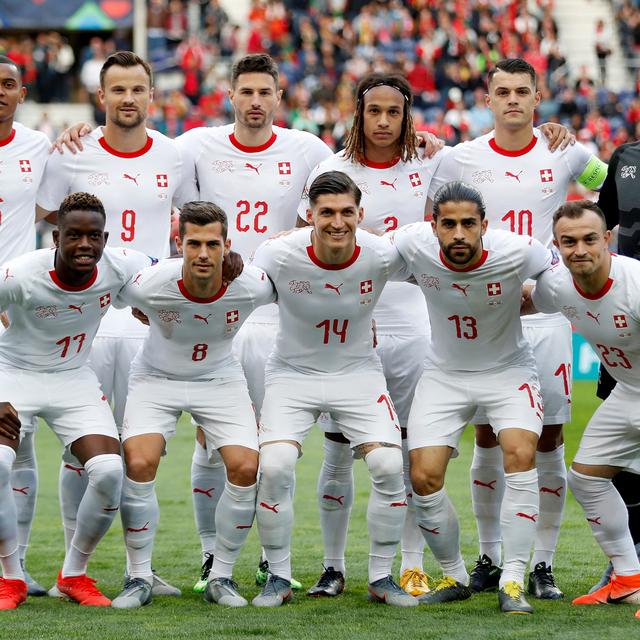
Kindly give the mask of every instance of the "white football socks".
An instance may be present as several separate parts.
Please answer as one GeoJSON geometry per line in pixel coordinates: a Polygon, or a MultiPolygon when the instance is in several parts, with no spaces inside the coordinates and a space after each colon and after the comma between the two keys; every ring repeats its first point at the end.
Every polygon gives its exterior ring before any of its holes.
{"type": "Polygon", "coordinates": [[[553,451],[536,453],[536,466],[538,473],[539,499],[539,515],[534,543],[534,552],[531,566],[535,567],[539,562],[544,562],[548,567],[552,566],[553,555],[556,548],[560,530],[566,496],[567,482],[567,473],[564,458],[564,444],[553,451]]]}
{"type": "Polygon", "coordinates": [[[539,511],[538,477],[536,468],[528,471],[505,474],[505,491],[500,514],[500,522],[502,530],[504,550],[503,568],[499,585],[501,589],[507,582],[514,581],[523,585],[525,569],[529,559],[535,534],[539,511]]]}
{"type": "Polygon", "coordinates": [[[345,553],[349,521],[354,496],[353,459],[350,444],[336,442],[324,437],[324,457],[317,484],[318,501],[320,512],[320,522],[322,534],[324,551],[324,558],[323,562],[325,567],[332,567],[337,571],[345,573],[345,553]]]}
{"type": "Polygon", "coordinates": [[[239,486],[226,482],[216,512],[216,528],[217,532],[213,564],[208,580],[219,577],[231,578],[234,566],[240,551],[245,542],[254,519],[257,491],[257,484],[246,487],[239,486]]]}
{"type": "Polygon", "coordinates": [[[211,461],[209,458],[208,451],[196,440],[191,467],[191,480],[193,507],[196,526],[200,538],[204,563],[205,554],[213,554],[216,540],[216,508],[224,490],[226,478],[226,471],[221,457],[217,450],[212,452],[211,461]]]}
{"type": "Polygon", "coordinates": [[[35,511],[38,485],[38,475],[33,432],[28,432],[23,434],[16,456],[11,475],[11,484],[17,511],[18,539],[20,558],[24,559],[28,547],[29,539],[35,511]]]}
{"type": "Polygon", "coordinates": [[[89,459],[84,465],[88,478],[88,485],[78,509],[76,530],[65,558],[62,570],[62,577],[76,576],[85,574],[89,557],[110,527],[120,506],[123,478],[122,458],[116,454],[101,454],[89,459]]]}
{"type": "Polygon", "coordinates": [[[425,541],[421,531],[416,522],[415,507],[413,503],[413,490],[411,484],[409,458],[407,440],[403,439],[402,443],[403,463],[403,471],[405,490],[407,498],[407,507],[401,539],[401,561],[400,576],[407,569],[411,570],[415,568],[423,569],[423,556],[425,541]]]}
{"type": "Polygon", "coordinates": [[[18,542],[17,511],[10,480],[12,467],[16,457],[16,453],[12,448],[5,445],[0,445],[0,562],[4,579],[24,580],[24,575],[20,565],[18,542]]]}
{"type": "Polygon", "coordinates": [[[136,482],[127,477],[124,481],[124,488],[122,496],[121,514],[127,555],[128,572],[131,577],[140,578],[152,583],[152,559],[153,545],[159,519],[159,507],[155,487],[155,480],[147,482],[136,482]]]}
{"type": "Polygon", "coordinates": [[[367,522],[370,540],[369,567],[369,584],[391,574],[394,556],[400,540],[407,507],[406,494],[402,472],[402,453],[399,448],[379,447],[367,454],[365,459],[371,478],[371,488],[367,512],[367,522]]]}
{"type": "Polygon", "coordinates": [[[431,495],[421,496],[414,492],[413,499],[416,510],[416,520],[423,534],[424,538],[442,569],[444,575],[452,577],[463,585],[469,585],[469,578],[460,549],[460,531],[457,515],[444,487],[431,495]]]}
{"type": "Polygon", "coordinates": [[[502,449],[498,446],[491,448],[483,448],[475,444],[470,474],[471,493],[473,512],[476,520],[479,542],[479,556],[487,555],[495,566],[500,566],[502,538],[500,526],[500,510],[503,498],[505,486],[502,449]]]}
{"type": "Polygon", "coordinates": [[[610,479],[585,475],[570,469],[568,475],[569,485],[576,499],[581,504],[594,536],[603,551],[612,563],[614,573],[619,576],[633,575],[640,573],[640,564],[628,526],[628,512],[623,500],[610,479]]]}
{"type": "Polygon", "coordinates": [[[65,550],[68,551],[76,528],[78,509],[87,487],[88,480],[86,470],[73,454],[66,448],[63,454],[59,474],[59,496],[65,544],[65,550]]]}

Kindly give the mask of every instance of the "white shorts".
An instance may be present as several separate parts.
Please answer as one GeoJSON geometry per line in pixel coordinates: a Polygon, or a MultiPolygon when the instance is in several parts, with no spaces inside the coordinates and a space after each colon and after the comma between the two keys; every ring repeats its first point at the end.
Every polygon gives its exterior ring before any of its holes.
{"type": "Polygon", "coordinates": [[[144,337],[133,337],[129,338],[117,337],[97,336],[93,343],[88,364],[95,372],[105,395],[113,404],[113,411],[115,420],[120,431],[123,421],[128,389],[129,375],[131,364],[143,342],[144,337]]]}
{"type": "MultiPolygon", "coordinates": [[[[531,345],[535,360],[545,409],[543,425],[563,424],[571,421],[571,402],[572,380],[571,376],[572,352],[572,332],[570,323],[563,317],[555,321],[543,320],[536,324],[535,320],[531,321],[524,320],[522,324],[524,336],[531,345]]],[[[486,413],[479,410],[472,420],[474,424],[488,424],[486,413]]]]}
{"type": "Polygon", "coordinates": [[[279,325],[271,323],[255,323],[248,321],[241,327],[233,341],[233,352],[240,362],[244,371],[250,396],[257,416],[259,416],[263,402],[265,391],[264,373],[266,361],[273,348],[279,325]]]}
{"type": "Polygon", "coordinates": [[[80,438],[89,435],[103,435],[118,439],[118,434],[109,405],[94,373],[89,367],[85,366],[73,370],[54,372],[37,372],[13,368],[0,369],[0,393],[2,401],[9,401],[17,411],[22,424],[21,434],[33,432],[36,416],[42,417],[46,421],[65,447],[69,447],[74,442],[80,438]]]}
{"type": "Polygon", "coordinates": [[[233,445],[258,450],[258,441],[256,421],[245,382],[236,380],[178,381],[154,376],[132,376],[123,424],[122,440],[145,434],[161,434],[167,442],[175,434],[177,422],[183,411],[190,413],[197,424],[201,426],[205,434],[207,449],[210,453],[224,446],[233,445]]]}
{"type": "Polygon", "coordinates": [[[273,378],[267,383],[259,432],[260,444],[280,440],[292,440],[301,444],[321,412],[331,412],[339,425],[342,433],[351,443],[352,448],[371,442],[383,442],[399,446],[401,442],[400,427],[381,372],[373,371],[360,372],[338,375],[308,375],[291,373],[273,378]]]}
{"type": "Polygon", "coordinates": [[[408,450],[431,446],[450,446],[456,456],[458,442],[466,426],[479,409],[483,410],[497,436],[502,429],[519,428],[540,434],[542,429],[543,409],[536,373],[531,367],[516,366],[497,372],[448,372],[438,369],[425,370],[418,384],[408,423],[408,450]]]}
{"type": "Polygon", "coordinates": [[[585,429],[574,461],[581,464],[614,466],[638,474],[640,473],[640,407],[638,390],[618,383],[609,396],[597,409],[585,429]]]}

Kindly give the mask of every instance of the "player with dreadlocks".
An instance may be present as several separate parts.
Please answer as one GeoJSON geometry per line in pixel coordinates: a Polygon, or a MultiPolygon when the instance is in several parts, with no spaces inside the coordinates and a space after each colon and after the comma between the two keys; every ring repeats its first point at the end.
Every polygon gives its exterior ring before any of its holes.
{"type": "MultiPolygon", "coordinates": [[[[391,231],[402,225],[423,220],[428,188],[431,178],[444,152],[440,150],[433,159],[422,159],[411,113],[412,95],[410,85],[402,75],[373,73],[363,78],[356,89],[357,103],[354,121],[343,150],[319,164],[310,175],[307,186],[320,174],[334,170],[348,174],[361,188],[365,217],[364,226],[377,232],[391,231]]],[[[429,329],[426,304],[418,288],[408,284],[393,282],[386,285],[374,312],[379,352],[391,399],[388,407],[405,438],[405,428],[416,383],[421,375],[429,329]]],[[[329,419],[321,423],[326,428],[324,446],[325,456],[318,483],[318,492],[324,547],[324,573],[308,593],[314,596],[334,596],[341,592],[344,586],[346,536],[353,495],[351,445],[329,419]]],[[[411,493],[405,443],[403,439],[407,505],[402,547],[401,586],[416,597],[428,591],[427,577],[422,568],[424,539],[416,525],[410,497],[411,493]]],[[[307,202],[303,202],[299,211],[299,218],[305,218],[307,202]]]]}

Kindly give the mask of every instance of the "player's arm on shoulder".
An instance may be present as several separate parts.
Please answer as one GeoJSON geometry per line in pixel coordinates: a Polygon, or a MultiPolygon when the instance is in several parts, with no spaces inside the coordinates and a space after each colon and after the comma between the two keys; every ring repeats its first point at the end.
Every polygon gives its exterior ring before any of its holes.
{"type": "Polygon", "coordinates": [[[549,149],[552,153],[559,149],[564,150],[567,146],[576,144],[576,138],[574,134],[569,131],[567,127],[558,123],[547,122],[538,127],[546,139],[549,149]]]}
{"type": "Polygon", "coordinates": [[[50,147],[49,152],[52,153],[56,151],[60,154],[64,153],[66,147],[71,153],[75,154],[79,151],[83,151],[83,147],[81,139],[92,131],[92,127],[89,123],[79,122],[62,131],[50,147]]]}
{"type": "Polygon", "coordinates": [[[251,279],[255,304],[256,307],[272,303],[278,299],[272,282],[266,272],[259,268],[253,265],[248,265],[245,272],[251,279]]]}
{"type": "Polygon", "coordinates": [[[405,244],[406,231],[407,227],[414,227],[415,223],[403,227],[382,237],[380,241],[385,243],[389,262],[388,279],[392,281],[409,282],[413,284],[417,284],[401,249],[405,244]],[[400,247],[398,246],[399,241],[400,247]]]}
{"type": "Polygon", "coordinates": [[[535,284],[529,293],[530,303],[533,308],[533,313],[538,312],[550,314],[556,313],[560,310],[555,298],[555,287],[560,276],[559,270],[555,269],[548,269],[537,278],[535,284]]]}
{"type": "Polygon", "coordinates": [[[519,240],[523,240],[527,242],[526,246],[525,259],[523,265],[523,271],[520,276],[524,280],[531,278],[537,279],[540,275],[557,263],[558,259],[555,254],[536,239],[532,237],[520,236],[514,236],[519,240]]]}

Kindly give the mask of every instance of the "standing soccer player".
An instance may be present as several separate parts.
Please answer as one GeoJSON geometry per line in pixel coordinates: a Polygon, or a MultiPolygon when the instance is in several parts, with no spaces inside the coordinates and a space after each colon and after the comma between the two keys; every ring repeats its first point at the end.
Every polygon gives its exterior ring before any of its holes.
{"type": "Polygon", "coordinates": [[[501,611],[511,613],[532,613],[532,609],[524,597],[524,573],[534,536],[539,508],[535,451],[542,425],[542,406],[533,354],[522,333],[520,318],[521,287],[527,278],[536,277],[551,265],[551,252],[536,240],[500,230],[488,231],[483,200],[476,188],[454,181],[440,188],[434,198],[433,223],[417,223],[402,229],[394,235],[396,246],[425,295],[431,324],[431,337],[426,368],[419,382],[408,421],[408,441],[416,520],[445,575],[430,592],[419,598],[422,603],[433,604],[468,598],[471,594],[468,576],[461,553],[458,519],[445,490],[444,479],[450,457],[457,455],[458,439],[478,408],[487,412],[504,457],[506,491],[500,515],[504,539],[504,566],[498,587],[501,611]]]}
{"type": "Polygon", "coordinates": [[[250,266],[228,286],[222,284],[223,261],[229,250],[226,215],[217,205],[205,202],[189,202],[181,210],[178,244],[183,260],[170,259],[143,271],[121,292],[121,299],[146,314],[152,327],[132,366],[123,433],[126,475],[122,503],[122,517],[130,569],[130,578],[123,591],[111,604],[116,608],[136,608],[151,602],[152,581],[151,556],[159,515],[155,486],[156,472],[168,440],[175,432],[176,423],[182,411],[191,412],[206,434],[208,452],[217,450],[224,461],[227,479],[216,512],[217,535],[213,563],[205,593],[208,601],[230,606],[244,606],[248,603],[239,593],[232,577],[233,566],[254,520],[258,461],[258,442],[255,418],[241,366],[232,353],[232,340],[250,313],[258,306],[275,301],[274,289],[264,272],[250,266]]]}
{"type": "MultiPolygon", "coordinates": [[[[491,228],[499,228],[535,238],[546,246],[552,247],[552,214],[565,199],[569,183],[576,180],[590,189],[599,188],[606,174],[606,166],[579,143],[552,154],[533,125],[534,111],[540,100],[534,68],[520,58],[499,61],[488,75],[487,104],[494,114],[496,128],[491,133],[455,147],[441,162],[431,184],[430,195],[444,184],[453,180],[462,180],[475,186],[482,194],[491,228]]],[[[533,348],[545,407],[544,425],[536,457],[539,481],[540,507],[531,571],[528,586],[529,593],[539,598],[556,599],[564,595],[556,585],[552,571],[552,559],[557,543],[566,491],[566,473],[562,432],[562,424],[570,418],[571,388],[571,326],[560,314],[546,316],[542,314],[523,319],[525,336],[533,348]]],[[[505,487],[502,453],[484,414],[481,410],[474,420],[476,426],[476,444],[471,471],[471,494],[479,533],[480,555],[471,576],[471,587],[474,592],[495,588],[500,578],[501,531],[499,515],[505,487]]]]}
{"type": "Polygon", "coordinates": [[[18,547],[16,507],[9,479],[22,431],[32,431],[34,415],[45,419],[64,445],[84,466],[89,481],[78,510],[78,522],[57,579],[58,592],[83,605],[108,607],[110,602],[86,575],[88,560],[111,524],[119,507],[122,484],[122,468],[118,435],[109,406],[94,374],[86,365],[90,348],[101,320],[125,283],[140,269],[150,264],[150,258],[139,253],[104,249],[106,240],[104,208],[98,199],[86,193],[76,193],[66,198],[58,209],[58,227],[54,232],[55,251],[47,249],[29,253],[5,264],[0,269],[0,310],[9,312],[10,326],[0,338],[0,515],[0,562],[4,576],[0,582],[0,609],[14,609],[27,598],[27,587],[21,567],[18,547]]]}
{"type": "Polygon", "coordinates": [[[573,604],[612,604],[624,602],[640,603],[640,564],[628,526],[628,514],[623,500],[611,480],[622,470],[640,474],[640,414],[638,403],[640,386],[640,264],[631,258],[611,255],[608,248],[610,236],[602,210],[590,201],[577,201],[562,205],[554,215],[554,242],[561,254],[564,265],[551,270],[538,280],[532,294],[532,300],[537,310],[549,313],[562,312],[593,347],[604,366],[617,383],[612,392],[596,411],[587,425],[569,473],[569,484],[574,495],[581,505],[596,540],[612,564],[613,572],[609,582],[593,592],[574,599],[573,604]]]}
{"type": "MultiPolygon", "coordinates": [[[[197,192],[190,165],[182,160],[181,154],[174,142],[157,132],[146,128],[147,110],[153,94],[151,69],[147,63],[132,52],[120,51],[108,57],[101,69],[99,97],[106,109],[106,125],[95,129],[84,140],[84,150],[78,154],[55,154],[50,157],[38,200],[39,207],[53,212],[65,194],[75,191],[86,191],[99,197],[104,203],[107,217],[106,228],[110,234],[112,246],[134,249],[158,258],[168,256],[172,201],[178,203],[193,199],[197,192]]],[[[127,391],[129,368],[147,329],[132,317],[128,309],[110,310],[102,323],[91,354],[91,364],[107,397],[113,400],[116,423],[121,428],[127,391]]],[[[66,544],[70,539],[76,526],[76,512],[86,486],[86,477],[79,462],[67,456],[63,460],[60,473],[60,492],[66,544]]],[[[153,593],[179,596],[179,591],[157,578],[153,593]]]]}
{"type": "MultiPolygon", "coordinates": [[[[440,152],[432,159],[420,159],[411,113],[412,99],[411,88],[404,77],[396,74],[372,73],[361,80],[356,91],[356,113],[345,149],[325,160],[313,170],[307,181],[308,189],[318,175],[335,170],[347,173],[360,188],[365,216],[364,225],[379,232],[392,231],[403,225],[423,220],[428,190],[432,175],[445,152],[440,152]]],[[[418,596],[428,591],[427,575],[422,570],[424,539],[416,524],[411,498],[408,456],[406,449],[406,424],[416,385],[423,369],[429,328],[426,304],[420,291],[409,283],[393,282],[387,284],[375,308],[374,317],[378,342],[377,352],[381,360],[390,397],[394,405],[402,431],[403,456],[408,508],[401,542],[402,556],[400,584],[410,595],[418,596]]],[[[348,523],[353,501],[353,458],[350,444],[333,421],[325,421],[324,458],[318,482],[318,499],[324,548],[323,573],[308,593],[313,596],[335,596],[344,589],[345,553],[348,523]]],[[[305,219],[308,202],[304,199],[298,211],[301,219],[305,219]]]]}
{"type": "Polygon", "coordinates": [[[369,559],[369,589],[372,599],[396,606],[416,606],[417,600],[402,590],[391,578],[392,561],[401,535],[407,503],[403,479],[400,429],[373,344],[371,325],[373,309],[387,280],[394,276],[404,279],[404,264],[387,239],[356,230],[364,214],[360,204],[360,190],[346,174],[334,170],[316,177],[309,190],[308,228],[263,244],[255,254],[254,263],[265,270],[276,287],[280,312],[280,325],[273,351],[266,365],[265,396],[260,422],[260,478],[256,514],[261,541],[271,570],[267,582],[252,604],[274,608],[291,599],[290,541],[293,522],[292,492],[296,465],[305,436],[321,412],[330,412],[348,440],[356,456],[364,458],[370,472],[372,485],[367,515],[371,545],[369,559]]]}
{"type": "MultiPolygon", "coordinates": [[[[25,99],[26,89],[22,84],[20,69],[12,60],[0,55],[0,147],[2,151],[2,170],[0,174],[0,265],[36,248],[35,218],[36,194],[42,179],[48,154],[49,141],[44,134],[29,129],[14,121],[17,108],[25,99]]],[[[17,512],[19,549],[29,595],[46,596],[46,590],[34,580],[24,568],[24,563],[35,509],[38,484],[37,463],[33,438],[34,430],[24,429],[11,474],[11,480],[17,512]]],[[[0,334],[5,330],[6,316],[0,316],[0,334]]]]}

